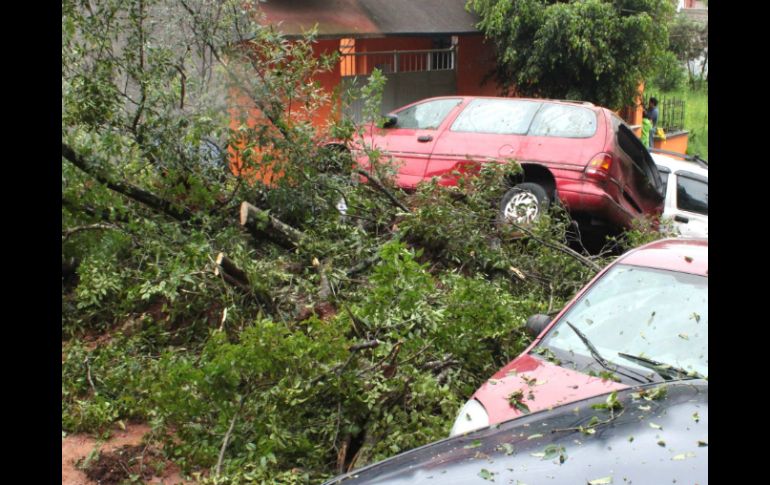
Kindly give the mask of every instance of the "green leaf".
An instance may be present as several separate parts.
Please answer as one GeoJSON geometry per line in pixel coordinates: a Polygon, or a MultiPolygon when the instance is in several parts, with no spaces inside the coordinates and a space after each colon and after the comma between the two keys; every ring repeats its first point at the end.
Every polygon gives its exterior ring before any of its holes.
{"type": "Polygon", "coordinates": [[[478,476],[486,480],[493,481],[494,481],[494,477],[495,473],[490,471],[486,469],[481,469],[481,470],[478,474],[478,476]]]}
{"type": "Polygon", "coordinates": [[[606,476],[608,477],[604,477],[588,481],[588,485],[603,485],[612,484],[613,482],[613,477],[611,476],[606,476]]]}
{"type": "Polygon", "coordinates": [[[676,461],[680,461],[689,458],[697,456],[695,454],[691,452],[687,452],[687,453],[678,454],[672,457],[672,460],[676,461]]]}
{"type": "Polygon", "coordinates": [[[503,443],[499,445],[495,448],[503,452],[507,455],[512,455],[514,451],[514,447],[511,444],[507,443],[503,443]]]}
{"type": "Polygon", "coordinates": [[[482,444],[481,440],[474,440],[473,442],[465,446],[464,445],[464,449],[472,449],[480,447],[482,444]]]}
{"type": "Polygon", "coordinates": [[[529,413],[530,411],[527,405],[523,402],[524,396],[524,391],[520,389],[512,392],[508,397],[508,401],[510,406],[521,411],[523,413],[529,413]]]}

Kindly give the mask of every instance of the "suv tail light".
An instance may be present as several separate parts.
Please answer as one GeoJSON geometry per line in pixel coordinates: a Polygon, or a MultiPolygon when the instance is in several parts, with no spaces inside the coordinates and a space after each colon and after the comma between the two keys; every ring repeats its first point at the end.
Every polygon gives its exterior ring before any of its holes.
{"type": "Polygon", "coordinates": [[[588,177],[600,180],[605,180],[609,177],[609,173],[613,162],[613,156],[607,153],[599,153],[592,158],[592,159],[588,164],[585,170],[585,175],[588,177]]]}

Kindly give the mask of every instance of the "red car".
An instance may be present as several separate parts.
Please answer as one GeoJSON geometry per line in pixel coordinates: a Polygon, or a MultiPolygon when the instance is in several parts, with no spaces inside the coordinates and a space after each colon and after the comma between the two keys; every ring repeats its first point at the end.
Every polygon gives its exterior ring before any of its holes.
{"type": "MultiPolygon", "coordinates": [[[[656,167],[648,152],[624,122],[610,110],[587,103],[535,99],[453,96],[426,99],[406,106],[390,114],[384,128],[369,127],[364,141],[393,158],[398,166],[397,185],[409,190],[422,182],[438,176],[442,185],[456,184],[455,171],[465,172],[488,161],[501,162],[513,159],[521,164],[524,173],[509,182],[513,185],[501,202],[501,215],[520,223],[530,223],[556,199],[563,203],[577,220],[587,226],[629,228],[634,218],[644,215],[659,216],[663,209],[662,183],[656,167]]],[[[366,168],[368,161],[361,150],[354,153],[358,162],[366,168]]]]}
{"type": "Polygon", "coordinates": [[[526,327],[536,337],[528,348],[484,383],[460,411],[451,432],[455,435],[518,417],[533,412],[645,383],[675,379],[702,378],[708,374],[708,239],[667,239],[651,243],[624,254],[598,274],[553,320],[543,315],[530,316],[526,327]]]}

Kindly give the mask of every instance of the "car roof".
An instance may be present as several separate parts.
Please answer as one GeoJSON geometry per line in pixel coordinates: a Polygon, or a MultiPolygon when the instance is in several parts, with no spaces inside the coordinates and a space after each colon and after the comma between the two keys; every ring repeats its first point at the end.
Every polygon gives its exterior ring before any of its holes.
{"type": "Polygon", "coordinates": [[[696,238],[670,238],[652,242],[629,252],[617,259],[616,264],[624,264],[662,269],[699,275],[708,276],[708,239],[696,238]]]}
{"type": "Polygon", "coordinates": [[[574,100],[563,100],[540,98],[512,97],[490,96],[466,96],[462,95],[452,96],[445,96],[433,97],[422,99],[409,104],[414,104],[428,100],[449,99],[456,99],[461,98],[465,101],[480,99],[514,100],[541,102],[566,105],[583,107],[595,110],[607,110],[607,109],[586,101],[574,100]]]}
{"type": "Polygon", "coordinates": [[[695,162],[682,160],[668,156],[655,153],[650,153],[656,165],[667,168],[671,171],[674,172],[682,170],[688,171],[708,178],[708,169],[701,166],[695,162]]]}

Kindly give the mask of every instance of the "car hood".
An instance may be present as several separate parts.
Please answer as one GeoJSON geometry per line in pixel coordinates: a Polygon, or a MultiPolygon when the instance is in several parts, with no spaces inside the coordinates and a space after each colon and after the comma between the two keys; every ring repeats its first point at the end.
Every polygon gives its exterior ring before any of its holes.
{"type": "Polygon", "coordinates": [[[613,391],[623,389],[628,386],[609,380],[605,380],[562,367],[528,354],[524,354],[507,365],[481,386],[473,397],[482,403],[488,413],[490,425],[521,416],[525,412],[513,407],[509,401],[509,395],[521,389],[523,397],[521,401],[531,413],[613,391]]]}
{"type": "Polygon", "coordinates": [[[582,483],[708,483],[708,383],[702,379],[661,384],[665,391],[659,399],[649,400],[637,396],[638,391],[656,387],[649,385],[618,391],[617,398],[622,407],[610,414],[607,410],[593,407],[606,402],[607,395],[600,396],[530,415],[468,434],[436,442],[336,478],[328,483],[397,485],[449,483],[456,484],[523,483],[534,485],[545,483],[556,485],[582,483]],[[588,426],[593,416],[604,423],[593,427],[593,433],[580,432],[579,426],[588,426]]]}

